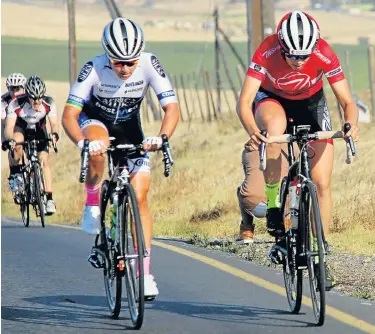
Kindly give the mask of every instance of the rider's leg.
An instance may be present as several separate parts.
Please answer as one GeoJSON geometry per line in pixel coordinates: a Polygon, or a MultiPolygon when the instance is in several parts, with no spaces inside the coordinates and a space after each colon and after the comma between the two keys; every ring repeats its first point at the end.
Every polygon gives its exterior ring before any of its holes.
{"type": "Polygon", "coordinates": [[[265,186],[263,174],[259,168],[259,151],[250,151],[245,148],[242,154],[242,161],[245,177],[242,183],[237,190],[237,194],[242,220],[240,226],[240,236],[237,241],[241,243],[251,243],[254,238],[254,232],[255,226],[254,222],[254,217],[261,218],[265,216],[266,212],[266,198],[264,190],[265,186]]]}
{"type": "Polygon", "coordinates": [[[146,249],[149,256],[144,258],[144,271],[145,297],[149,298],[153,298],[159,294],[157,286],[153,276],[150,274],[150,270],[152,230],[152,216],[149,210],[147,199],[147,194],[149,190],[150,186],[150,175],[149,164],[148,159],[143,159],[143,163],[141,167],[135,167],[139,170],[134,170],[131,174],[131,183],[134,188],[140,213],[144,236],[146,249]]]}
{"type": "MultiPolygon", "coordinates": [[[[85,187],[87,195],[84,213],[83,215],[82,226],[83,230],[91,234],[97,234],[100,230],[100,213],[99,202],[100,182],[102,178],[105,166],[105,158],[104,154],[99,156],[90,156],[89,163],[89,169],[87,174],[85,187]]],[[[103,141],[106,146],[109,146],[109,140],[108,131],[102,123],[98,122],[97,123],[88,125],[82,128],[82,132],[85,137],[91,141],[98,140],[103,141]]]]}
{"type": "MultiPolygon", "coordinates": [[[[282,165],[281,144],[269,144],[267,147],[267,166],[264,172],[265,184],[265,191],[267,198],[267,229],[271,235],[276,236],[283,233],[284,229],[280,210],[279,195],[280,182],[282,175],[281,171],[282,165]]],[[[265,129],[269,135],[280,135],[284,133],[286,126],[286,118],[284,109],[276,100],[270,99],[259,102],[256,108],[255,116],[257,124],[260,129],[265,129]]]]}
{"type": "MultiPolygon", "coordinates": [[[[9,155],[8,153],[9,160],[9,164],[12,172],[12,167],[16,167],[19,166],[23,152],[23,150],[22,146],[16,146],[14,150],[14,157],[13,159],[9,151],[9,155]]],[[[13,139],[17,142],[23,142],[24,140],[24,136],[22,132],[14,132],[13,137],[13,139]]]]}
{"type": "Polygon", "coordinates": [[[45,188],[46,196],[47,196],[46,211],[49,214],[54,214],[56,211],[56,205],[53,199],[52,188],[52,178],[51,169],[49,163],[49,158],[48,149],[47,147],[44,151],[40,151],[39,154],[39,158],[42,162],[43,166],[43,171],[45,188]]]}
{"type": "MultiPolygon", "coordinates": [[[[22,189],[23,185],[23,178],[21,174],[21,160],[23,152],[22,146],[16,146],[14,152],[14,158],[12,157],[10,151],[8,155],[10,169],[9,184],[9,188],[12,192],[16,192],[21,189],[22,189]]],[[[24,142],[24,136],[22,132],[14,132],[13,139],[17,142],[24,142]]],[[[16,197],[15,198],[15,203],[19,203],[16,197]]]]}
{"type": "MultiPolygon", "coordinates": [[[[278,200],[278,195],[281,176],[281,167],[282,163],[281,148],[281,144],[273,144],[267,145],[267,167],[264,172],[264,176],[266,185],[266,193],[268,201],[267,208],[275,208],[279,206],[278,200]]],[[[277,101],[269,99],[271,100],[266,100],[258,104],[255,115],[257,124],[260,129],[266,129],[269,136],[283,134],[286,128],[286,118],[284,109],[277,101]]]]}
{"type": "Polygon", "coordinates": [[[323,228],[325,236],[327,236],[329,232],[329,225],[331,220],[333,203],[332,205],[331,188],[331,179],[333,166],[334,154],[334,148],[332,142],[322,141],[311,143],[312,150],[310,152],[313,157],[311,160],[312,177],[317,189],[318,198],[322,220],[323,228]]]}

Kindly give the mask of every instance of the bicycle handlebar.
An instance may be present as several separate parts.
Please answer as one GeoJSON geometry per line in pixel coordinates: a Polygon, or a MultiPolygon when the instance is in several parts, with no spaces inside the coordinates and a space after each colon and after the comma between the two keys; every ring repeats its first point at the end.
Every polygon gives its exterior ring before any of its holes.
{"type": "MultiPolygon", "coordinates": [[[[171,152],[167,135],[161,135],[162,139],[162,145],[160,149],[163,153],[164,171],[164,176],[166,177],[170,176],[171,168],[174,164],[171,152]]],[[[85,138],[81,156],[81,168],[80,172],[79,181],[81,183],[85,182],[87,174],[88,169],[89,153],[89,140],[85,138]]],[[[139,151],[144,153],[143,144],[133,145],[135,144],[119,144],[114,147],[112,146],[108,147],[106,151],[125,150],[131,152],[139,151]]],[[[115,138],[110,137],[110,140],[114,140],[115,138]]]]}
{"type": "MultiPolygon", "coordinates": [[[[342,131],[316,131],[318,132],[306,134],[306,139],[310,141],[317,140],[333,139],[344,138],[342,131]]],[[[271,136],[267,138],[268,144],[275,143],[290,143],[298,141],[299,137],[299,134],[294,135],[290,134],[284,134],[277,136],[271,136]]],[[[348,141],[346,145],[346,158],[345,162],[348,164],[352,163],[353,158],[356,154],[353,138],[349,135],[348,141]]],[[[259,147],[260,163],[259,169],[263,172],[266,168],[266,143],[262,142],[259,147]]],[[[344,132],[347,133],[350,129],[350,124],[346,123],[344,126],[344,132]]],[[[266,131],[262,129],[261,134],[266,137],[266,131]]]]}
{"type": "MultiPolygon", "coordinates": [[[[17,142],[16,141],[15,146],[23,146],[23,147],[27,146],[30,141],[35,141],[36,143],[37,144],[45,142],[49,142],[52,143],[52,146],[56,154],[57,153],[58,153],[57,143],[53,142],[53,139],[51,138],[48,138],[44,139],[33,139],[29,141],[17,142]]],[[[14,158],[14,148],[9,148],[12,158],[14,158]]],[[[5,151],[8,149],[3,146],[5,145],[2,145],[2,149],[5,151]]]]}

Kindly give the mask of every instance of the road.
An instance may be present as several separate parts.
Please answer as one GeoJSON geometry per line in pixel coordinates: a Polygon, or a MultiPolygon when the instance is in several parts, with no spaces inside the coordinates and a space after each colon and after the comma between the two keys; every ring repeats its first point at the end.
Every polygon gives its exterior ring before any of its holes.
{"type": "MultiPolygon", "coordinates": [[[[315,327],[312,309],[304,304],[299,315],[290,314],[283,287],[283,276],[274,269],[262,267],[221,252],[198,248],[181,242],[155,239],[152,253],[152,271],[157,281],[160,293],[157,299],[146,306],[144,325],[139,333],[181,334],[186,333],[327,333],[333,334],[375,332],[375,304],[332,292],[327,294],[329,308],[325,325],[321,328],[315,327]]],[[[86,260],[93,238],[77,229],[49,226],[44,229],[34,223],[27,229],[21,224],[2,219],[2,262],[2,333],[102,333],[106,331],[113,333],[134,332],[128,327],[130,323],[125,302],[119,320],[109,319],[101,270],[95,270],[86,260]]],[[[307,304],[309,290],[305,289],[306,297],[307,304]]]]}

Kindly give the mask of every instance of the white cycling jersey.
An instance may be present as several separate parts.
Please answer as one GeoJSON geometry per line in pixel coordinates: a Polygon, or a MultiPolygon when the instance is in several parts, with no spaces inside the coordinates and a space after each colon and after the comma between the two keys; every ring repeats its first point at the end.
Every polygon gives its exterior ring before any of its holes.
{"type": "Polygon", "coordinates": [[[142,53],[136,68],[130,78],[126,80],[121,80],[112,69],[109,60],[105,54],[93,58],[84,65],[80,72],[76,81],[72,87],[66,104],[82,109],[89,119],[98,119],[107,125],[125,123],[134,120],[139,121],[139,112],[141,103],[148,89],[149,85],[153,88],[162,107],[170,103],[178,103],[169,79],[155,55],[148,53],[142,53]]]}
{"type": "Polygon", "coordinates": [[[7,108],[9,104],[12,99],[12,98],[9,92],[5,92],[1,97],[1,115],[2,119],[4,119],[6,118],[6,114],[7,108]]]}
{"type": "Polygon", "coordinates": [[[39,111],[35,111],[30,104],[27,95],[23,94],[12,99],[7,108],[7,118],[17,118],[17,122],[16,125],[24,129],[29,128],[33,128],[36,126],[45,127],[46,120],[46,116],[53,117],[53,116],[57,117],[56,105],[54,101],[51,96],[46,96],[42,99],[40,109],[39,111]]]}

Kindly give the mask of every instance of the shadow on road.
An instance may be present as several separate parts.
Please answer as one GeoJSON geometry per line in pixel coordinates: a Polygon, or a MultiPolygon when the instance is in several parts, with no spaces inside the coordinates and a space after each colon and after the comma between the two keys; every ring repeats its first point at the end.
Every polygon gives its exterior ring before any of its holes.
{"type": "MultiPolygon", "coordinates": [[[[119,322],[110,318],[105,296],[68,295],[70,296],[59,295],[61,296],[45,296],[28,298],[22,299],[32,305],[27,307],[7,306],[2,306],[2,319],[11,321],[46,325],[53,326],[64,326],[74,328],[89,328],[105,330],[117,330],[120,328],[124,329],[125,325],[123,321],[119,322]]],[[[156,311],[212,321],[219,321],[229,323],[243,323],[273,327],[309,327],[315,325],[306,321],[297,320],[298,315],[293,315],[289,312],[284,310],[254,307],[246,305],[235,305],[195,302],[173,301],[164,301],[159,299],[151,303],[147,303],[145,317],[147,320],[147,312],[152,310],[156,311]]],[[[128,320],[128,313],[127,304],[123,303],[120,320],[128,320]]],[[[165,313],[160,318],[165,319],[165,313]]]]}

